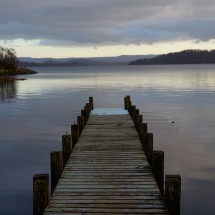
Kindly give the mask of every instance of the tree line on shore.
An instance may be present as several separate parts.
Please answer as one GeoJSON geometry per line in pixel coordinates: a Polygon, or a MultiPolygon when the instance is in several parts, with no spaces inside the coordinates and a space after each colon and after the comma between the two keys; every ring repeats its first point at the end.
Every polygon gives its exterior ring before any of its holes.
{"type": "Polygon", "coordinates": [[[32,70],[24,68],[19,68],[18,66],[18,62],[15,49],[11,48],[8,48],[0,46],[0,76],[16,75],[31,74],[35,74],[36,72],[32,70]]]}
{"type": "Polygon", "coordinates": [[[163,64],[204,64],[215,63],[215,50],[207,51],[209,50],[183,50],[185,51],[171,53],[159,55],[159,56],[149,59],[137,59],[139,60],[129,62],[129,65],[144,65],[163,64]]]}
{"type": "Polygon", "coordinates": [[[0,69],[3,70],[15,70],[17,67],[17,60],[16,53],[15,49],[11,48],[7,48],[0,46],[0,69]]]}

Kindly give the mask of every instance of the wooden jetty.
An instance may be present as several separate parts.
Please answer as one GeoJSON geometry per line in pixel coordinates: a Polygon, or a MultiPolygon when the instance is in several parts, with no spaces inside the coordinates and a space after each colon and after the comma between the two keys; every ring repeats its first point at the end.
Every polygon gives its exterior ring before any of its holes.
{"type": "Polygon", "coordinates": [[[147,124],[143,122],[143,117],[139,114],[139,110],[131,103],[129,95],[124,99],[125,109],[94,109],[93,104],[93,98],[91,97],[82,112],[82,116],[77,117],[78,124],[71,125],[71,135],[63,135],[62,140],[62,152],[51,152],[51,197],[49,201],[48,182],[48,174],[43,174],[35,175],[33,180],[34,192],[34,215],[89,214],[169,214],[180,215],[180,198],[181,180],[179,175],[167,175],[165,178],[165,193],[164,190],[164,153],[161,151],[153,151],[153,135],[147,132],[147,124]]]}

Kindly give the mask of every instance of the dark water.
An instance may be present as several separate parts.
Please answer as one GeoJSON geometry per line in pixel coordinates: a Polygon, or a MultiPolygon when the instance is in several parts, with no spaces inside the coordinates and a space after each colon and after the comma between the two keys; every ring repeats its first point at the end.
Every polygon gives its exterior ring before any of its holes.
{"type": "Polygon", "coordinates": [[[132,101],[139,109],[148,125],[149,131],[154,134],[154,149],[165,151],[165,174],[180,174],[182,178],[182,214],[186,215],[195,214],[205,214],[210,215],[215,214],[215,201],[214,197],[215,185],[215,65],[177,65],[175,66],[125,66],[103,67],[73,67],[35,68],[40,74],[27,76],[25,81],[15,81],[8,83],[0,83],[0,215],[32,215],[32,175],[38,173],[49,173],[49,155],[51,151],[61,150],[61,136],[71,129],[69,124],[73,124],[87,100],[89,96],[93,96],[96,107],[123,107],[123,97],[131,94],[132,101]]]}

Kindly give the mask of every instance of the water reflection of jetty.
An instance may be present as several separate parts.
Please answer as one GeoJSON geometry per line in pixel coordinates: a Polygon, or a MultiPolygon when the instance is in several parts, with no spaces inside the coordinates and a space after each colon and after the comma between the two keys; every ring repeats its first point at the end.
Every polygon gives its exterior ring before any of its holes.
{"type": "Polygon", "coordinates": [[[7,102],[11,99],[14,99],[16,97],[17,91],[17,83],[15,79],[13,78],[0,78],[0,102],[7,102]]]}

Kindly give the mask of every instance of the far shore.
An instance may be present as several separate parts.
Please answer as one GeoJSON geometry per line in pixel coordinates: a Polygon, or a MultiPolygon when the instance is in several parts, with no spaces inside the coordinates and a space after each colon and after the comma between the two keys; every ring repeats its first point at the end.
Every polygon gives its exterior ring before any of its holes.
{"type": "Polygon", "coordinates": [[[1,70],[0,68],[0,76],[10,76],[21,75],[36,74],[37,74],[37,72],[33,70],[25,68],[18,68],[14,70],[9,70],[3,69],[1,70]]]}

